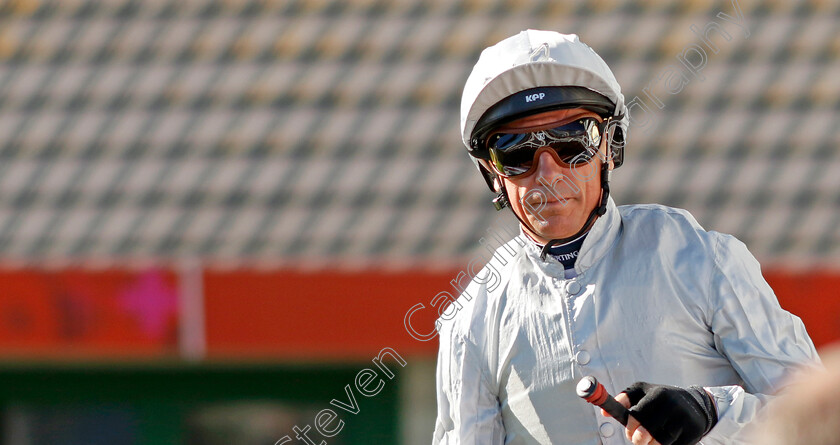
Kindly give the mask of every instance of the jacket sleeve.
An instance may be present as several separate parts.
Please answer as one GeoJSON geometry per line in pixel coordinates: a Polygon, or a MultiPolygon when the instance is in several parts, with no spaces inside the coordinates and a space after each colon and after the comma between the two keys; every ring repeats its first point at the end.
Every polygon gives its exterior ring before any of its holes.
{"type": "Polygon", "coordinates": [[[761,275],[760,266],[743,243],[731,236],[716,234],[714,257],[716,265],[710,288],[712,305],[711,325],[717,350],[726,356],[743,381],[743,386],[728,386],[707,388],[714,398],[718,411],[719,423],[701,442],[706,445],[717,444],[748,443],[737,434],[778,391],[788,375],[795,369],[819,363],[819,358],[801,320],[781,308],[773,291],[761,275]]]}
{"type": "Polygon", "coordinates": [[[464,335],[458,334],[453,326],[457,324],[455,320],[440,322],[439,335],[440,343],[436,373],[437,417],[434,434],[433,444],[461,445],[486,444],[503,444],[505,436],[498,399],[491,389],[491,385],[482,363],[478,348],[464,335]]]}

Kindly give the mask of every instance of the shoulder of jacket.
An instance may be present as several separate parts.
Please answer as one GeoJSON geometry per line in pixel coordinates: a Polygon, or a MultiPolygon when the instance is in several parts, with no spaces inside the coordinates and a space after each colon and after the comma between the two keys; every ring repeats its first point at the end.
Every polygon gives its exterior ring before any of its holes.
{"type": "Polygon", "coordinates": [[[656,246],[658,248],[669,247],[677,250],[687,248],[694,249],[698,254],[702,252],[710,258],[716,257],[720,244],[734,237],[713,231],[707,231],[688,210],[656,204],[636,204],[619,207],[626,239],[634,240],[634,247],[656,246]]]}
{"type": "Polygon", "coordinates": [[[684,224],[700,230],[704,230],[693,215],[689,211],[684,209],[657,204],[634,204],[630,205],[623,205],[618,207],[621,217],[624,222],[631,221],[643,221],[648,222],[655,221],[659,221],[664,224],[668,223],[675,224],[684,224]]]}
{"type": "Polygon", "coordinates": [[[685,235],[694,234],[703,237],[713,236],[714,232],[708,232],[704,228],[688,210],[657,204],[636,204],[619,206],[622,223],[627,229],[642,229],[662,231],[672,231],[681,232],[685,235]]]}
{"type": "Polygon", "coordinates": [[[688,210],[657,204],[635,204],[619,206],[619,210],[624,224],[638,225],[643,224],[650,224],[654,227],[664,228],[670,226],[681,229],[687,232],[693,232],[704,238],[708,239],[710,243],[720,246],[735,246],[735,248],[745,247],[744,243],[733,235],[712,230],[706,230],[688,210]]]}

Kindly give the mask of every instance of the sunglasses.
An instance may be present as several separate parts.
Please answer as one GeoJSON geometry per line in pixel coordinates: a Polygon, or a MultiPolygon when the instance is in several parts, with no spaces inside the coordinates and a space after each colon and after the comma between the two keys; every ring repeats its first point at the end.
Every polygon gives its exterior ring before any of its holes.
{"type": "Polygon", "coordinates": [[[511,133],[499,132],[491,134],[487,140],[487,146],[492,164],[497,173],[504,177],[517,177],[529,175],[536,169],[538,155],[543,147],[550,149],[559,163],[567,167],[573,167],[587,163],[598,153],[604,131],[608,124],[609,120],[601,122],[591,117],[586,117],[557,127],[525,133],[511,133]]]}

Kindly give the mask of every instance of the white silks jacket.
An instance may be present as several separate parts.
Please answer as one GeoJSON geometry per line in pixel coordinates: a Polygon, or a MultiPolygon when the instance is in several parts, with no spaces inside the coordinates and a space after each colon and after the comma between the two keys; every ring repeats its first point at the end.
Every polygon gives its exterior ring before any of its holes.
{"type": "Polygon", "coordinates": [[[720,420],[702,440],[703,444],[747,443],[736,434],[754,418],[792,369],[820,361],[801,320],[782,309],[745,245],[730,235],[705,231],[687,211],[658,205],[629,205],[618,208],[610,198],[607,213],[596,221],[581,247],[572,278],[567,279],[562,264],[549,256],[541,261],[539,247],[522,233],[504,245],[437,322],[440,344],[437,371],[438,410],[433,444],[627,444],[622,425],[576,395],[576,383],[584,375],[594,375],[613,396],[636,381],[687,387],[693,385],[703,386],[713,395],[720,420]]]}

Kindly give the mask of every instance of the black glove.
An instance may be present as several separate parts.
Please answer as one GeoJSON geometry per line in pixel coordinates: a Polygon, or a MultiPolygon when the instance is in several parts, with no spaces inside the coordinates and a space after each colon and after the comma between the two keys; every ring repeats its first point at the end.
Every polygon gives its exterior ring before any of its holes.
{"type": "Polygon", "coordinates": [[[717,415],[713,400],[702,387],[693,386],[688,388],[652,384],[644,382],[637,382],[624,390],[631,402],[630,414],[662,445],[694,445],[717,424],[717,415]]]}

